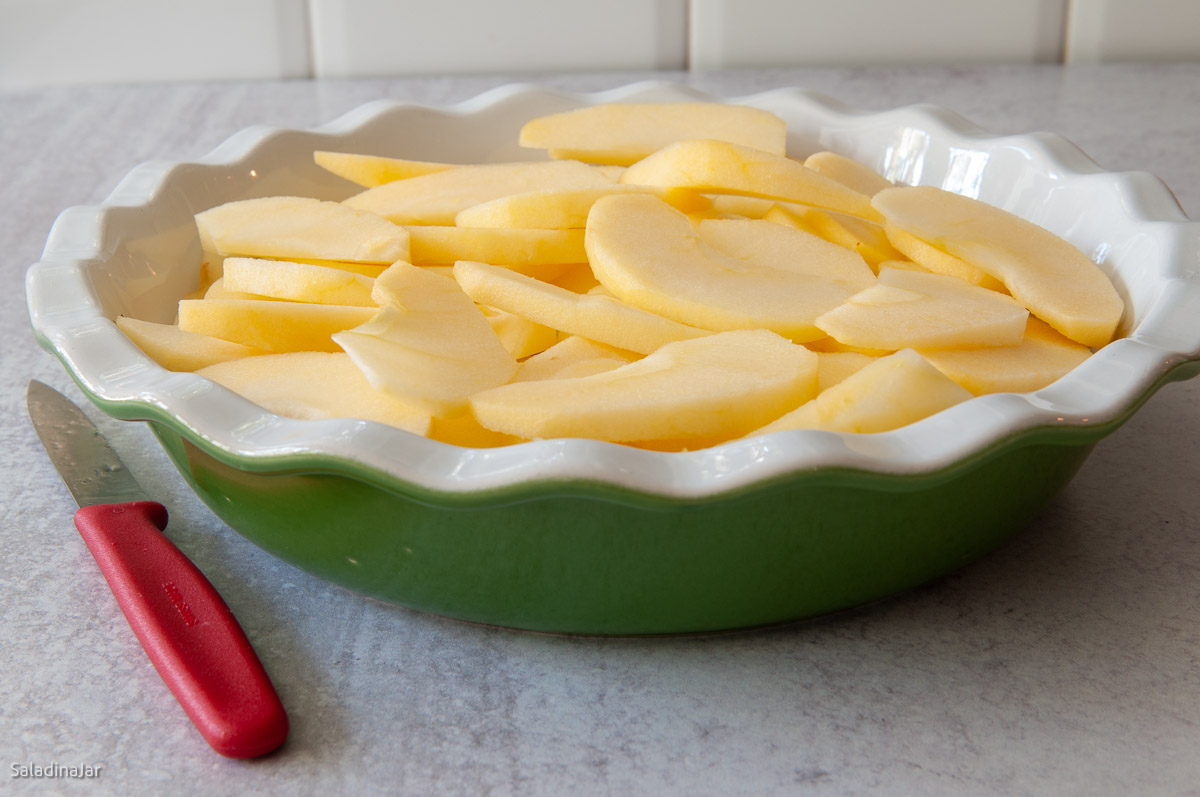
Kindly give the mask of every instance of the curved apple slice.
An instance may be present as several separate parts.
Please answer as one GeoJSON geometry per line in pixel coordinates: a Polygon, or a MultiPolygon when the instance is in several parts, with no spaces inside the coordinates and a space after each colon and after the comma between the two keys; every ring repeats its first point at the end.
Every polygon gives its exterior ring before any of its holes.
{"type": "Polygon", "coordinates": [[[526,123],[520,132],[519,143],[524,147],[548,149],[553,158],[577,158],[584,161],[627,166],[676,141],[686,139],[709,138],[740,143],[783,156],[786,149],[786,122],[772,113],[747,106],[716,103],[608,103],[535,118],[526,123]]]}
{"type": "Polygon", "coordinates": [[[1037,316],[1069,338],[1088,346],[1103,346],[1111,340],[1123,314],[1123,302],[1109,277],[1079,249],[1046,229],[986,203],[932,186],[888,188],[874,196],[873,204],[893,225],[959,258],[1003,282],[1011,294],[1037,316]]]}
{"type": "Polygon", "coordinates": [[[619,184],[582,188],[552,189],[504,196],[461,211],[457,216],[455,224],[459,227],[502,228],[526,228],[560,230],[583,228],[592,205],[603,196],[620,193],[651,193],[657,195],[669,204],[686,213],[707,210],[713,206],[712,200],[696,192],[687,189],[619,184]]]}
{"type": "MultiPolygon", "coordinates": [[[[769,329],[801,343],[826,336],[815,325],[816,318],[845,301],[855,290],[825,276],[814,276],[801,264],[778,261],[775,268],[732,256],[705,242],[686,216],[651,195],[620,195],[602,198],[592,208],[584,241],[595,276],[611,293],[632,305],[681,323],[712,330],[769,329]]],[[[870,273],[860,256],[821,240],[821,251],[857,259],[858,266],[870,273]]],[[[801,236],[801,232],[768,222],[759,222],[778,234],[801,236]]]]}
{"type": "Polygon", "coordinates": [[[453,280],[403,262],[395,264],[376,279],[375,294],[382,309],[365,324],[336,334],[332,337],[362,370],[373,387],[441,418],[464,411],[470,394],[507,382],[518,367],[481,311],[453,280]]]}
{"type": "Polygon", "coordinates": [[[871,206],[871,198],[784,156],[728,142],[704,139],[683,141],[667,146],[626,169],[620,177],[620,183],[680,187],[707,193],[734,193],[813,205],[877,221],[880,213],[871,206]]]}
{"type": "Polygon", "coordinates": [[[668,344],[647,357],[605,372],[582,377],[516,382],[478,393],[470,399],[472,411],[483,427],[525,438],[579,437],[616,441],[640,441],[738,436],[791,409],[815,393],[817,377],[817,355],[766,330],[741,330],[668,344]]]}

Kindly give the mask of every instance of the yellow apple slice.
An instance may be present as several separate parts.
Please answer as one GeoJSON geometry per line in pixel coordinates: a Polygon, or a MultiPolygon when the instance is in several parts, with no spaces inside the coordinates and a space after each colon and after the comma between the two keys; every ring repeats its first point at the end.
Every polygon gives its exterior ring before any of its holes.
{"type": "Polygon", "coordinates": [[[635,192],[655,194],[674,207],[686,213],[710,209],[713,201],[696,192],[684,189],[617,184],[587,188],[557,189],[509,195],[466,209],[456,216],[456,225],[460,227],[569,229],[585,227],[588,213],[596,200],[610,194],[635,192]]]}
{"type": "Polygon", "coordinates": [[[344,206],[372,212],[399,225],[432,225],[453,226],[458,213],[473,206],[507,195],[548,189],[593,187],[614,184],[617,178],[602,170],[574,160],[546,162],[526,162],[470,165],[387,183],[364,191],[344,201],[344,206]]]}
{"type": "Polygon", "coordinates": [[[884,227],[886,236],[893,246],[906,257],[931,271],[957,277],[971,283],[993,290],[1008,292],[1003,283],[980,269],[927,243],[893,224],[889,224],[884,227]]]}
{"type": "Polygon", "coordinates": [[[427,435],[430,439],[449,444],[469,448],[493,448],[527,442],[522,438],[493,431],[482,427],[471,413],[467,412],[451,417],[433,418],[427,435]]]}
{"type": "Polygon", "coordinates": [[[818,352],[818,394],[836,385],[876,360],[878,357],[857,352],[818,352]]]}
{"type": "Polygon", "coordinates": [[[701,239],[714,248],[751,266],[782,270],[826,279],[850,291],[862,290],[875,282],[875,275],[861,256],[851,249],[828,241],[815,234],[763,220],[747,219],[741,220],[712,219],[703,221],[695,228],[701,239]]]}
{"type": "Polygon", "coordinates": [[[203,249],[222,255],[282,258],[312,258],[386,264],[408,257],[408,231],[374,214],[337,203],[302,197],[279,196],[233,201],[199,213],[195,217],[203,249]]]}
{"type": "Polygon", "coordinates": [[[620,179],[622,183],[629,184],[682,187],[706,193],[735,193],[812,205],[878,221],[880,213],[871,207],[871,198],[783,156],[723,141],[707,140],[688,140],[669,145],[625,170],[620,179]]]}
{"type": "Polygon", "coordinates": [[[410,160],[361,154],[326,151],[314,151],[314,162],[319,166],[336,175],[367,188],[375,187],[386,183],[455,168],[457,164],[410,160]]]}
{"type": "Polygon", "coordinates": [[[1034,314],[1071,339],[1088,346],[1098,347],[1110,342],[1123,315],[1123,302],[1109,277],[1081,251],[1052,232],[1001,209],[978,200],[928,186],[887,189],[874,196],[873,203],[891,224],[969,263],[1003,282],[1011,294],[1034,314]]]}
{"type": "Polygon", "coordinates": [[[763,216],[766,220],[786,225],[812,233],[826,240],[848,248],[859,254],[872,268],[877,269],[881,262],[901,259],[905,256],[891,244],[881,225],[841,213],[794,205],[777,204],[763,216]]]}
{"type": "Polygon", "coordinates": [[[337,418],[354,418],[388,424],[419,435],[425,435],[430,425],[429,414],[383,394],[372,388],[356,365],[344,353],[294,352],[267,355],[248,360],[224,362],[201,369],[197,373],[222,385],[276,414],[302,420],[337,418]]]}
{"type": "Polygon", "coordinates": [[[713,436],[735,437],[798,404],[816,392],[817,355],[766,330],[742,330],[668,344],[641,360],[601,373],[583,377],[512,383],[476,394],[471,400],[472,410],[482,426],[522,437],[582,437],[613,441],[679,439],[713,436]]]}
{"type": "Polygon", "coordinates": [[[189,298],[200,298],[213,300],[226,299],[264,299],[265,297],[254,294],[234,291],[229,290],[226,286],[223,275],[210,284],[201,297],[186,297],[189,298]]]}
{"type": "Polygon", "coordinates": [[[912,349],[904,349],[870,363],[808,402],[747,436],[752,436],[793,429],[819,429],[842,432],[869,433],[889,431],[919,420],[970,398],[972,394],[945,375],[912,349]]]}
{"type": "MultiPolygon", "coordinates": [[[[816,318],[845,301],[854,291],[829,278],[780,267],[767,267],[731,256],[706,243],[685,216],[653,196],[630,194],[603,198],[593,206],[586,231],[585,243],[593,271],[601,283],[616,296],[634,306],[684,324],[720,331],[739,329],[769,329],[799,342],[826,336],[815,325],[816,318]]],[[[768,222],[760,222],[784,233],[798,233],[768,222]]]]}
{"type": "Polygon", "coordinates": [[[974,394],[1035,391],[1047,386],[1068,373],[1091,355],[1090,349],[1063,336],[1038,319],[1030,317],[1022,343],[1015,346],[960,349],[943,349],[921,350],[921,354],[942,372],[974,394]]]}
{"type": "Polygon", "coordinates": [[[637,353],[600,343],[578,335],[570,335],[521,363],[512,382],[529,381],[590,375],[614,369],[640,358],[637,353]]]}
{"type": "Polygon", "coordinates": [[[376,308],[262,300],[229,299],[215,300],[180,300],[179,307],[179,327],[184,330],[212,336],[273,352],[310,351],[332,352],[339,349],[330,337],[334,333],[365,323],[375,312],[376,308]]]}
{"type": "Polygon", "coordinates": [[[543,266],[582,263],[586,261],[582,230],[566,229],[479,228],[451,226],[411,226],[410,231],[411,262],[415,265],[452,264],[460,260],[475,260],[499,265],[520,266],[543,266]]]}
{"type": "Polygon", "coordinates": [[[520,316],[488,306],[479,306],[481,311],[503,345],[516,360],[521,360],[544,351],[558,342],[558,331],[520,316]]]}
{"type": "Polygon", "coordinates": [[[519,136],[520,146],[548,149],[553,158],[572,158],[595,163],[629,165],[674,142],[686,139],[714,139],[735,142],[783,156],[786,150],[786,122],[772,113],[747,106],[716,103],[608,103],[535,118],[524,125],[519,136]]]}
{"type": "Polygon", "coordinates": [[[513,272],[502,267],[470,261],[461,261],[454,266],[454,276],[464,292],[480,304],[496,307],[569,334],[580,335],[618,347],[642,353],[652,352],[666,343],[709,335],[710,331],[682,324],[627,304],[611,297],[593,294],[581,294],[513,272]]]}
{"type": "Polygon", "coordinates": [[[860,162],[831,151],[819,151],[808,156],[804,161],[804,165],[813,170],[839,182],[863,194],[871,196],[886,188],[894,187],[892,182],[860,162]]]}
{"type": "Polygon", "coordinates": [[[375,295],[382,309],[367,322],[332,337],[358,365],[374,388],[439,417],[451,416],[465,410],[470,394],[508,382],[518,367],[482,313],[453,280],[400,261],[376,278],[375,295]]]}
{"type": "Polygon", "coordinates": [[[1029,312],[1011,297],[973,285],[955,277],[893,268],[883,268],[875,284],[849,298],[845,304],[826,313],[816,320],[816,326],[840,342],[859,347],[885,349],[1016,345],[1022,340],[1029,312]]]}
{"type": "Polygon", "coordinates": [[[223,290],[250,294],[282,300],[325,304],[376,307],[371,295],[374,282],[373,278],[339,269],[289,261],[232,257],[224,261],[223,290]]]}
{"type": "Polygon", "coordinates": [[[264,350],[236,343],[219,338],[183,330],[176,325],[156,323],[119,315],[115,320],[116,325],[140,349],[153,360],[167,370],[188,372],[221,362],[265,354],[264,350]]]}

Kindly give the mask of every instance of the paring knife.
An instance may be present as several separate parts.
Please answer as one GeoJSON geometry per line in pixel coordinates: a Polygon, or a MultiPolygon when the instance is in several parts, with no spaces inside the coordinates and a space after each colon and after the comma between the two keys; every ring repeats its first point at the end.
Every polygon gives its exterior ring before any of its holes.
{"type": "Polygon", "coordinates": [[[164,534],[168,513],[162,504],[146,499],[142,489],[97,428],[77,406],[55,389],[35,380],[28,383],[27,402],[30,417],[55,466],[80,508],[73,520],[149,658],[204,738],[220,754],[235,758],[252,758],[278,749],[288,734],[288,719],[274,687],[239,624],[212,585],[164,534]]]}

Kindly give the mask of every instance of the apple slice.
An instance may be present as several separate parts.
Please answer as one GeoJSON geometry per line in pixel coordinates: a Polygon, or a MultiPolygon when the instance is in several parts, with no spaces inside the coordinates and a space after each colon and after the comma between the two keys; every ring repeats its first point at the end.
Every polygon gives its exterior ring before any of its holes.
{"type": "Polygon", "coordinates": [[[1100,347],[1110,342],[1123,315],[1123,302],[1109,277],[1077,248],[1050,231],[987,203],[929,186],[887,189],[874,196],[873,203],[890,223],[1001,280],[1013,296],[1037,316],[1069,338],[1087,346],[1100,347]]]}
{"type": "Polygon", "coordinates": [[[627,166],[676,141],[703,138],[735,142],[783,156],[786,150],[786,122],[772,113],[747,106],[716,103],[608,103],[535,118],[522,127],[519,137],[520,146],[549,149],[551,157],[627,166]]]}
{"type": "Polygon", "coordinates": [[[373,278],[339,269],[290,261],[231,257],[224,260],[223,290],[256,295],[275,299],[323,304],[376,307],[371,295],[374,282],[373,278]]]}
{"type": "Polygon", "coordinates": [[[1019,344],[1023,336],[1029,312],[1012,297],[976,286],[957,278],[939,274],[883,267],[875,284],[849,298],[845,304],[826,313],[816,320],[816,326],[840,342],[862,348],[889,349],[970,346],[1003,346],[1019,344]]]}
{"type": "Polygon", "coordinates": [[[409,160],[370,155],[327,151],[314,151],[314,162],[319,166],[336,175],[367,188],[375,187],[386,183],[455,168],[457,164],[409,160]]]}
{"type": "Polygon", "coordinates": [[[546,266],[587,262],[582,230],[570,229],[479,228],[450,226],[411,226],[410,231],[411,262],[415,265],[452,264],[460,260],[476,260],[499,265],[522,266],[546,266]]]}
{"type": "Polygon", "coordinates": [[[768,269],[775,269],[827,279],[848,290],[859,291],[874,283],[875,275],[861,256],[851,249],[826,240],[816,234],[763,220],[749,219],[708,219],[700,222],[695,228],[700,238],[714,248],[751,266],[768,269]]]}
{"type": "Polygon", "coordinates": [[[137,347],[166,370],[187,372],[225,361],[266,354],[265,350],[236,343],[219,338],[183,330],[176,325],[156,323],[119,315],[114,322],[137,347]]]}
{"type": "MultiPolygon", "coordinates": [[[[772,267],[728,255],[705,242],[686,217],[654,196],[630,194],[602,198],[593,207],[584,239],[593,271],[603,286],[627,303],[685,324],[712,330],[769,329],[799,342],[825,336],[814,324],[816,318],[844,302],[854,291],[831,278],[807,273],[804,263],[774,262],[772,267]]],[[[870,273],[859,256],[810,236],[830,252],[857,260],[860,268],[870,273]]],[[[802,234],[766,221],[761,228],[745,228],[797,236],[802,234]]],[[[747,242],[745,251],[751,251],[755,243],[747,242]]]]}
{"type": "Polygon", "coordinates": [[[734,437],[797,405],[816,392],[817,355],[766,330],[741,330],[668,344],[644,358],[612,370],[588,376],[513,383],[478,393],[470,399],[473,413],[484,427],[526,438],[581,437],[615,441],[677,439],[721,436],[734,437]]]}
{"type": "Polygon", "coordinates": [[[860,162],[831,151],[819,151],[808,156],[804,161],[805,166],[870,197],[886,188],[893,187],[893,183],[860,162]]]}
{"type": "Polygon", "coordinates": [[[617,178],[603,170],[575,161],[525,162],[469,165],[388,183],[364,191],[343,201],[346,207],[372,212],[400,225],[454,225],[457,214],[470,207],[507,195],[548,189],[593,187],[614,184],[617,178]]]}
{"type": "Polygon", "coordinates": [[[375,297],[382,309],[367,322],[332,337],[356,363],[374,388],[440,417],[450,416],[465,410],[470,394],[508,382],[518,367],[482,313],[453,280],[400,261],[376,278],[375,297]]]}
{"type": "Polygon", "coordinates": [[[1003,283],[980,269],[927,243],[893,224],[889,224],[884,227],[885,234],[893,246],[906,257],[930,271],[957,277],[971,283],[993,290],[1008,292],[1003,283]]]}
{"type": "Polygon", "coordinates": [[[479,308],[506,350],[518,361],[544,351],[558,342],[558,331],[520,316],[495,308],[481,305],[479,308]]]}
{"type": "Polygon", "coordinates": [[[626,169],[619,180],[625,184],[683,187],[705,193],[734,193],[794,202],[836,210],[872,220],[880,220],[879,212],[871,206],[871,198],[808,168],[801,163],[779,155],[728,142],[712,140],[688,140],[669,145],[626,169]]]}
{"type": "Polygon", "coordinates": [[[876,360],[878,357],[857,352],[818,352],[818,394],[836,385],[876,360]]]}
{"type": "Polygon", "coordinates": [[[521,363],[512,382],[530,381],[581,376],[604,372],[627,364],[641,358],[637,353],[603,344],[578,335],[570,335],[521,363]]]}
{"type": "Polygon", "coordinates": [[[247,360],[225,362],[201,369],[197,373],[222,385],[276,414],[302,420],[334,418],[354,418],[388,424],[419,435],[426,434],[430,426],[429,414],[374,390],[354,363],[344,353],[295,352],[266,355],[247,360]]]}
{"type": "Polygon", "coordinates": [[[331,338],[331,334],[365,323],[376,312],[375,308],[267,300],[225,299],[217,300],[180,300],[178,309],[180,329],[212,336],[273,352],[310,351],[336,352],[338,348],[331,338]]]}
{"type": "Polygon", "coordinates": [[[941,349],[921,350],[921,354],[946,375],[976,395],[997,392],[1027,392],[1041,389],[1068,373],[1091,355],[1090,349],[1063,336],[1038,319],[1030,316],[1022,343],[1015,346],[962,349],[941,349]]]}
{"type": "Polygon", "coordinates": [[[569,334],[579,335],[642,354],[652,352],[666,343],[709,335],[710,331],[681,324],[607,296],[592,294],[581,294],[519,274],[499,266],[469,261],[461,261],[454,266],[454,276],[463,291],[478,303],[499,308],[569,334]]]}
{"type": "Polygon", "coordinates": [[[652,193],[683,212],[687,213],[709,209],[713,202],[699,193],[685,189],[615,184],[588,188],[555,189],[504,196],[461,211],[456,218],[456,226],[463,227],[561,229],[584,228],[590,207],[601,197],[616,193],[652,193]]]}
{"type": "Polygon", "coordinates": [[[870,363],[805,404],[752,433],[747,437],[794,429],[819,429],[842,432],[869,433],[889,431],[919,420],[972,397],[971,393],[946,376],[915,351],[904,349],[870,363]]]}
{"type": "Polygon", "coordinates": [[[804,230],[833,243],[846,247],[859,254],[875,270],[884,261],[903,259],[904,255],[891,244],[883,228],[878,224],[845,214],[789,204],[776,203],[764,216],[766,220],[804,230]]]}
{"type": "Polygon", "coordinates": [[[222,255],[282,258],[317,258],[357,262],[387,264],[408,257],[408,231],[372,213],[354,209],[343,204],[302,197],[277,196],[229,202],[199,213],[195,217],[203,249],[222,255]]]}

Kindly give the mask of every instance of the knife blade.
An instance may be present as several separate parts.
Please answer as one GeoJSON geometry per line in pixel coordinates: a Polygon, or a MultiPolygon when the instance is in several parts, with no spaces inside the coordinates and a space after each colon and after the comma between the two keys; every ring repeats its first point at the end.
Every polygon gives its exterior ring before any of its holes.
{"type": "Polygon", "coordinates": [[[51,387],[33,379],[26,392],[30,418],[53,463],[79,506],[73,520],[150,660],[206,741],[220,754],[233,758],[252,758],[271,752],[282,744],[288,733],[288,717],[268,676],[237,620],[209,581],[163,533],[168,520],[165,506],[149,499],[96,426],[73,402],[51,387]]]}

